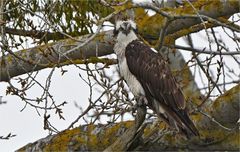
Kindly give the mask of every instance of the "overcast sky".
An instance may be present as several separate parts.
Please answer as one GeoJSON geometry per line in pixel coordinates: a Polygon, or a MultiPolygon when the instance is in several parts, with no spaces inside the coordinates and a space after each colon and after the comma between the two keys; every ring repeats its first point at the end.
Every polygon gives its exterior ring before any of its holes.
{"type": "MultiPolygon", "coordinates": [[[[2,82],[0,84],[0,96],[3,96],[3,100],[7,101],[8,104],[0,105],[0,135],[6,135],[11,132],[12,134],[16,134],[17,136],[8,140],[0,140],[0,151],[13,151],[31,142],[33,142],[48,135],[48,131],[43,130],[43,118],[31,107],[26,107],[21,113],[21,111],[26,104],[17,97],[10,95],[6,96],[6,88],[9,84],[2,82]]],[[[80,114],[80,110],[74,106],[75,101],[76,102],[85,109],[88,105],[87,101],[89,93],[88,88],[78,75],[80,71],[73,66],[67,66],[63,68],[69,71],[62,76],[60,70],[61,69],[56,69],[52,80],[51,91],[55,98],[58,104],[64,101],[68,101],[68,104],[64,106],[64,114],[65,120],[59,120],[57,115],[53,116],[52,119],[53,124],[60,130],[64,129],[80,114]]],[[[207,38],[203,38],[204,32],[193,36],[193,40],[198,43],[195,43],[196,47],[203,48],[208,46],[206,39],[207,38]]],[[[44,83],[51,69],[46,69],[39,72],[37,79],[39,82],[44,83]]],[[[40,95],[39,88],[33,88],[27,93],[31,97],[35,97],[40,95]]],[[[230,64],[234,69],[239,71],[239,66],[227,57],[223,59],[230,64]]],[[[182,51],[186,59],[190,58],[191,54],[190,52],[182,51]]],[[[180,45],[186,45],[183,40],[179,40],[176,42],[180,45]]],[[[229,41],[229,46],[233,45],[227,38],[226,41],[229,41]]],[[[197,76],[197,81],[199,81],[199,77],[197,76]]],[[[230,89],[233,86],[229,86],[230,89]]],[[[83,124],[83,121],[79,122],[83,124]]],[[[201,88],[201,84],[199,83],[199,84],[201,88]]],[[[223,34],[223,38],[225,37],[223,34]]],[[[24,75],[21,77],[25,77],[24,75]]]]}
{"type": "MultiPolygon", "coordinates": [[[[30,142],[33,142],[48,135],[48,131],[43,130],[43,119],[33,108],[28,106],[21,112],[20,112],[25,105],[26,104],[17,97],[9,95],[5,97],[5,92],[7,84],[2,82],[0,85],[0,95],[3,96],[3,100],[7,101],[7,104],[1,105],[0,108],[0,119],[1,123],[0,128],[0,135],[5,135],[10,132],[17,135],[17,136],[8,140],[0,140],[0,144],[1,150],[6,151],[12,151],[23,146],[30,142]]],[[[59,120],[57,115],[52,116],[53,124],[60,130],[64,129],[80,114],[80,110],[74,106],[74,102],[76,102],[85,109],[88,104],[87,101],[89,93],[88,88],[78,76],[79,70],[72,66],[68,66],[63,68],[69,71],[62,76],[59,68],[54,73],[52,81],[51,91],[56,99],[57,103],[60,103],[67,100],[68,104],[64,108],[64,114],[65,120],[59,120]]],[[[47,76],[51,70],[47,69],[41,71],[38,76],[37,81],[44,83],[47,76]]],[[[30,97],[39,96],[39,89],[34,88],[28,93],[30,97]]],[[[205,45],[197,35],[195,41],[202,42],[198,44],[205,45]]],[[[184,52],[184,57],[189,58],[191,52],[184,52]]],[[[180,45],[185,43],[181,40],[177,40],[180,45]]],[[[235,65],[236,69],[240,68],[235,65]]],[[[229,63],[233,61],[228,60],[229,63]]]]}

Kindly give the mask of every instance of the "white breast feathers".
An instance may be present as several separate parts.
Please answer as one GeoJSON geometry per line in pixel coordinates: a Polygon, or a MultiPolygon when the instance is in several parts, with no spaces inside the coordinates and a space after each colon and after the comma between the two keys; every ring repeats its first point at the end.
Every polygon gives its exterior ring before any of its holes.
{"type": "Polygon", "coordinates": [[[137,38],[137,37],[133,31],[132,31],[126,36],[125,34],[119,33],[117,37],[117,42],[114,47],[114,50],[116,54],[118,59],[118,63],[120,71],[121,76],[123,77],[134,96],[146,95],[145,94],[144,90],[140,83],[136,78],[130,71],[128,67],[125,55],[125,51],[128,44],[134,40],[138,39],[137,38]]]}
{"type": "Polygon", "coordinates": [[[133,95],[137,97],[140,96],[145,96],[145,94],[144,90],[142,86],[138,80],[136,78],[130,71],[127,65],[127,63],[126,58],[123,58],[123,60],[119,61],[119,65],[120,71],[121,76],[123,77],[127,84],[130,90],[133,94],[133,95]]]}

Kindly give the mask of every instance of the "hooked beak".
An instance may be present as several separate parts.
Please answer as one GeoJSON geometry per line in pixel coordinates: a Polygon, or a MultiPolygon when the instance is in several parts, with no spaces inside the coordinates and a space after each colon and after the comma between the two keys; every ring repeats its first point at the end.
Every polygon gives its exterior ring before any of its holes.
{"type": "Polygon", "coordinates": [[[125,23],[125,27],[123,31],[122,32],[126,35],[128,35],[129,34],[131,29],[131,25],[127,23],[125,23]]]}

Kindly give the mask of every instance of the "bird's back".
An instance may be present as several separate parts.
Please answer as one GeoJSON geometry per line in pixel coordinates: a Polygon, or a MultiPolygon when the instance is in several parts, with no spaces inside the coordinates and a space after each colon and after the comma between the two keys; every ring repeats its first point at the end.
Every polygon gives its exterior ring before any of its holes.
{"type": "Polygon", "coordinates": [[[186,107],[185,103],[185,99],[180,87],[177,83],[175,79],[172,74],[168,64],[161,55],[153,51],[149,46],[138,40],[135,40],[128,44],[126,48],[125,54],[129,70],[136,78],[141,84],[144,89],[145,95],[148,100],[148,106],[154,111],[170,125],[174,125],[182,132],[188,137],[191,135],[195,135],[198,136],[199,134],[195,126],[189,117],[186,107]],[[170,122],[174,121],[174,123],[170,122]]]}

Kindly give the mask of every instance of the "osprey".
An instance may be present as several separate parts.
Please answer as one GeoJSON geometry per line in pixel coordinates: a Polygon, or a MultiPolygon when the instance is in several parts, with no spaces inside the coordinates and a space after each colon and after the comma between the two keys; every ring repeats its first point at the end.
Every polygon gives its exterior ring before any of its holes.
{"type": "Polygon", "coordinates": [[[139,103],[140,99],[161,118],[171,127],[172,127],[183,133],[188,137],[193,136],[199,136],[198,131],[193,123],[190,119],[187,110],[184,96],[181,90],[171,72],[168,64],[161,55],[153,51],[150,47],[139,40],[136,34],[137,30],[136,24],[131,20],[125,21],[117,21],[115,27],[114,34],[116,38],[116,42],[114,46],[114,51],[117,55],[120,74],[126,82],[130,90],[139,103]]]}

